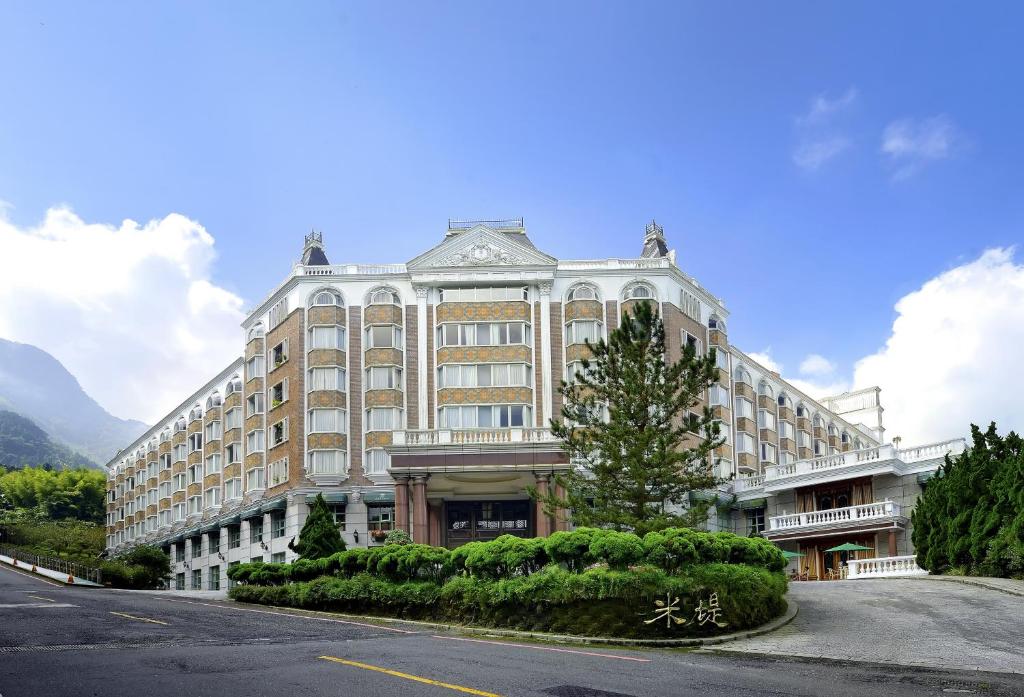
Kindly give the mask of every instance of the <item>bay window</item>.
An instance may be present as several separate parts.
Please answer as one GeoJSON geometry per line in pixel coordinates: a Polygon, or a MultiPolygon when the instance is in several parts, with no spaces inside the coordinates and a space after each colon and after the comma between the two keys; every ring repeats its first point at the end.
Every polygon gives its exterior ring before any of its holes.
{"type": "Polygon", "coordinates": [[[345,328],[340,326],[314,326],[309,329],[309,336],[308,349],[345,349],[345,328]]]}
{"type": "Polygon", "coordinates": [[[347,426],[346,411],[339,409],[311,409],[308,413],[308,433],[347,433],[347,426]]]}
{"type": "Polygon", "coordinates": [[[345,373],[344,369],[336,367],[318,367],[312,368],[308,371],[308,391],[324,390],[345,391],[345,373]]]}

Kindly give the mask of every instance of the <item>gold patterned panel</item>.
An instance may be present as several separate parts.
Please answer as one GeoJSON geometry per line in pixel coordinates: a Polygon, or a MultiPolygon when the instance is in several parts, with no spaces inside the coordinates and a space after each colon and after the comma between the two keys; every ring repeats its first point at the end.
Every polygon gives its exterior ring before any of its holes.
{"type": "Polygon", "coordinates": [[[195,451],[187,455],[187,461],[188,465],[192,465],[201,464],[203,455],[201,451],[195,451]]]}
{"type": "Polygon", "coordinates": [[[245,468],[246,472],[250,469],[264,465],[264,454],[260,452],[246,455],[244,459],[245,468]]]}
{"type": "Polygon", "coordinates": [[[710,408],[714,417],[728,423],[731,419],[731,410],[727,407],[721,405],[717,405],[710,408]]]}
{"type": "Polygon", "coordinates": [[[792,439],[786,438],[780,438],[779,443],[780,449],[791,453],[796,454],[796,443],[792,439]]]}
{"type": "Polygon", "coordinates": [[[400,350],[392,348],[372,348],[365,351],[364,365],[367,367],[372,366],[401,366],[403,363],[403,356],[400,350]]]}
{"type": "Polygon", "coordinates": [[[365,434],[365,446],[367,449],[389,445],[393,442],[392,432],[388,431],[373,431],[365,434]]]}
{"type": "Polygon", "coordinates": [[[213,407],[208,410],[204,416],[204,422],[207,423],[220,420],[221,416],[221,407],[213,407]]]}
{"type": "Polygon", "coordinates": [[[369,305],[364,310],[364,326],[375,324],[402,324],[402,311],[401,307],[393,305],[369,305]]]}
{"type": "Polygon", "coordinates": [[[365,407],[372,407],[394,406],[399,407],[403,407],[403,393],[395,389],[374,389],[366,391],[365,398],[365,407]]]}
{"type": "Polygon", "coordinates": [[[345,352],[338,349],[312,349],[307,356],[307,367],[345,367],[347,362],[345,352]]]}
{"type": "Polygon", "coordinates": [[[769,396],[763,395],[759,395],[757,399],[758,407],[764,409],[774,412],[777,403],[774,398],[769,396]]]}
{"type": "Polygon", "coordinates": [[[442,405],[471,404],[495,404],[518,403],[530,404],[532,400],[532,389],[525,387],[478,387],[474,388],[444,388],[438,391],[438,402],[442,405]]]}
{"type": "Polygon", "coordinates": [[[584,344],[573,344],[565,347],[566,363],[580,360],[592,358],[593,352],[584,344]]]}
{"type": "Polygon", "coordinates": [[[343,450],[347,449],[347,437],[345,434],[333,433],[316,433],[308,435],[308,449],[312,450],[321,449],[339,449],[343,450]]]}
{"type": "Polygon", "coordinates": [[[709,329],[708,334],[709,344],[713,346],[719,347],[724,349],[728,347],[728,342],[725,334],[718,330],[714,329],[709,329]]]}
{"type": "Polygon", "coordinates": [[[242,401],[242,396],[241,392],[234,392],[223,399],[223,409],[227,410],[241,405],[242,401]]]}
{"type": "Polygon", "coordinates": [[[759,436],[761,441],[767,442],[773,444],[778,444],[778,436],[776,432],[772,430],[761,428],[759,436]]]}
{"type": "Polygon", "coordinates": [[[504,301],[502,302],[468,302],[442,303],[436,307],[436,322],[470,322],[528,320],[530,315],[530,308],[528,303],[524,301],[504,301]]]}
{"type": "Polygon", "coordinates": [[[800,430],[810,433],[811,429],[811,424],[810,420],[806,417],[798,417],[796,421],[797,427],[800,430]]]}
{"type": "Polygon", "coordinates": [[[757,431],[756,426],[753,420],[745,417],[738,417],[736,420],[736,426],[737,430],[746,432],[752,435],[756,435],[757,431]]]}
{"type": "Polygon", "coordinates": [[[840,442],[838,436],[828,436],[828,442],[831,447],[838,448],[840,442]]]}
{"type": "Polygon", "coordinates": [[[255,356],[264,354],[264,338],[262,337],[251,339],[246,345],[245,352],[245,359],[248,360],[255,356]]]}
{"type": "Polygon", "coordinates": [[[158,474],[158,484],[169,481],[171,478],[171,470],[165,470],[161,470],[158,474]]]}
{"type": "Polygon", "coordinates": [[[825,440],[826,436],[826,430],[822,427],[813,427],[813,434],[815,438],[821,440],[825,440]]]}
{"type": "Polygon", "coordinates": [[[737,458],[738,465],[746,467],[755,468],[757,464],[757,460],[753,454],[745,453],[740,453],[737,458]]]}
{"type": "Polygon", "coordinates": [[[241,428],[234,428],[227,430],[224,434],[224,443],[229,444],[233,443],[240,442],[242,437],[242,432],[241,428]]]}
{"type": "Polygon", "coordinates": [[[172,504],[180,504],[185,502],[185,491],[175,491],[172,496],[172,504]]]}
{"type": "Polygon", "coordinates": [[[813,457],[813,453],[812,449],[802,447],[798,449],[798,458],[801,460],[811,459],[813,457]]]}
{"type": "Polygon", "coordinates": [[[225,480],[240,477],[241,473],[241,464],[238,463],[225,465],[223,469],[223,476],[225,480]]]}
{"type": "Polygon", "coordinates": [[[476,363],[499,362],[519,362],[532,363],[531,347],[520,345],[507,345],[505,346],[466,347],[445,347],[438,350],[437,355],[437,364],[450,363],[476,363]]]}
{"type": "Polygon", "coordinates": [[[794,414],[792,409],[781,405],[778,409],[778,416],[779,420],[794,423],[794,414]]]}
{"type": "Polygon", "coordinates": [[[599,301],[593,300],[577,300],[565,304],[563,323],[578,319],[595,319],[604,322],[604,309],[599,301]]]}
{"type": "Polygon", "coordinates": [[[170,441],[165,441],[158,446],[158,453],[159,455],[170,453],[172,448],[172,445],[170,441]]]}
{"type": "Polygon", "coordinates": [[[201,495],[202,489],[202,485],[198,483],[188,484],[186,492],[187,497],[191,497],[201,495]]]}
{"type": "Polygon", "coordinates": [[[343,392],[337,391],[319,390],[308,393],[307,404],[309,408],[347,408],[347,395],[343,392]]]}
{"type": "Polygon", "coordinates": [[[246,433],[263,427],[262,414],[254,414],[254,415],[247,417],[244,422],[244,429],[246,433]]]}
{"type": "Polygon", "coordinates": [[[186,465],[184,461],[177,461],[172,464],[172,474],[178,474],[186,472],[186,465]]]}
{"type": "Polygon", "coordinates": [[[753,401],[755,396],[752,387],[746,383],[738,382],[734,384],[734,395],[745,397],[753,401]]]}
{"type": "Polygon", "coordinates": [[[346,326],[346,312],[345,308],[333,306],[318,306],[308,309],[308,325],[335,325],[346,326]]]}
{"type": "Polygon", "coordinates": [[[186,440],[186,436],[185,432],[181,431],[174,434],[171,441],[174,446],[184,444],[186,440]]]}
{"type": "Polygon", "coordinates": [[[203,479],[203,488],[206,489],[212,488],[220,485],[220,473],[216,474],[208,475],[203,479]]]}
{"type": "Polygon", "coordinates": [[[145,515],[150,516],[156,516],[158,512],[158,508],[157,504],[151,504],[146,507],[145,515]]]}

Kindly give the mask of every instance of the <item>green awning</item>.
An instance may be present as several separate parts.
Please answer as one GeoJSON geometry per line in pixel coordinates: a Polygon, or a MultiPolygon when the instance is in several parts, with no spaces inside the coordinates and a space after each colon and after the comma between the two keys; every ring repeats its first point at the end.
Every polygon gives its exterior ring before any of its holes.
{"type": "Polygon", "coordinates": [[[202,532],[201,528],[195,528],[184,532],[183,537],[187,539],[192,537],[201,536],[202,532]]]}
{"type": "Polygon", "coordinates": [[[265,513],[274,511],[287,510],[287,501],[284,497],[264,503],[261,507],[261,511],[265,513]]]}
{"type": "MultiPolygon", "coordinates": [[[[348,494],[341,492],[321,492],[326,503],[344,504],[348,502],[348,494]]],[[[316,499],[317,494],[310,494],[306,496],[305,500],[307,504],[312,504],[316,499]]]]}
{"type": "Polygon", "coordinates": [[[227,527],[237,525],[239,524],[241,519],[240,515],[236,514],[221,520],[219,522],[220,527],[227,527]]]}
{"type": "Polygon", "coordinates": [[[184,537],[182,534],[178,534],[171,537],[166,542],[171,545],[177,544],[179,542],[183,541],[184,537]]]}
{"type": "Polygon", "coordinates": [[[375,503],[394,502],[395,498],[394,490],[388,491],[376,491],[364,492],[362,496],[362,501],[369,503],[375,503]]]}
{"type": "Polygon", "coordinates": [[[262,510],[261,506],[255,506],[251,508],[241,512],[240,517],[241,520],[246,520],[257,517],[262,515],[262,510]]]}
{"type": "Polygon", "coordinates": [[[782,550],[782,554],[786,559],[790,559],[802,557],[806,556],[805,554],[786,550],[782,550]]]}
{"type": "Polygon", "coordinates": [[[216,522],[203,525],[200,529],[200,533],[206,533],[218,531],[221,527],[221,523],[216,522]]]}
{"type": "Polygon", "coordinates": [[[719,500],[719,495],[717,492],[709,491],[690,491],[688,494],[688,499],[691,505],[699,501],[713,503],[719,500]]]}
{"type": "Polygon", "coordinates": [[[765,508],[767,505],[767,498],[760,498],[743,501],[737,501],[734,506],[739,509],[750,509],[765,508]]]}

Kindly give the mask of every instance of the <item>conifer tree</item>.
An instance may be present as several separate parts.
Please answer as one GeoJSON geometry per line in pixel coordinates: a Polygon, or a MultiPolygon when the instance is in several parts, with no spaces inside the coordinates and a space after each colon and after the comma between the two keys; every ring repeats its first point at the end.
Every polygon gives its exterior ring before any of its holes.
{"type": "Polygon", "coordinates": [[[554,478],[566,494],[560,497],[554,489],[542,497],[534,488],[530,495],[541,500],[548,515],[559,509],[570,509],[576,526],[603,527],[642,534],[670,527],[698,525],[706,520],[708,503],[697,501],[686,507],[689,492],[711,488],[718,482],[709,463],[713,448],[722,443],[710,408],[696,414],[698,396],[717,380],[718,373],[713,349],[708,355],[697,355],[694,346],[684,345],[679,361],[667,361],[664,323],[650,303],[642,302],[623,317],[620,327],[611,332],[607,341],[587,342],[591,354],[569,384],[563,381],[560,387],[562,399],[561,419],[552,419],[551,428],[574,463],[584,464],[585,472],[576,467],[554,478]]]}
{"type": "Polygon", "coordinates": [[[344,551],[346,546],[335,523],[334,518],[322,495],[318,493],[313,503],[299,536],[298,541],[292,540],[288,545],[290,549],[298,554],[300,559],[318,559],[328,557],[337,552],[344,551]]]}

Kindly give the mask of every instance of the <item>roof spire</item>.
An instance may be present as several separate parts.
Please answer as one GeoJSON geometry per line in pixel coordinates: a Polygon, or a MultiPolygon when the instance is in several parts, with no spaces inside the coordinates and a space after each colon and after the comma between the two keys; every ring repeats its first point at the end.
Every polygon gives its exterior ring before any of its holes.
{"type": "Polygon", "coordinates": [[[323,234],[311,228],[311,232],[304,237],[304,247],[302,257],[302,264],[308,266],[320,266],[329,265],[323,244],[323,234]]]}
{"type": "Polygon", "coordinates": [[[641,258],[646,258],[663,257],[668,256],[669,251],[665,240],[663,228],[653,218],[646,226],[646,228],[641,258]]]}

